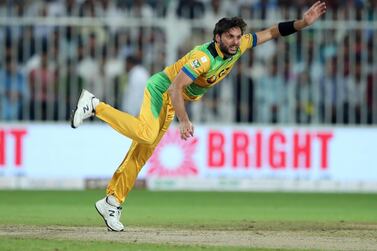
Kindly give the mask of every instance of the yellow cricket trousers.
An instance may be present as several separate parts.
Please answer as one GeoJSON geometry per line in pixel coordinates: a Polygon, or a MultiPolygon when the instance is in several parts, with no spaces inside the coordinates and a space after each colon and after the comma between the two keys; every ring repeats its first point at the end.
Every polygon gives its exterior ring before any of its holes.
{"type": "Polygon", "coordinates": [[[159,73],[152,76],[148,81],[147,87],[144,92],[144,97],[139,116],[135,117],[127,113],[118,110],[102,102],[96,108],[96,116],[108,124],[117,131],[128,138],[132,139],[132,143],[124,159],[114,174],[107,188],[107,195],[114,195],[120,203],[124,202],[128,194],[134,185],[138,174],[143,166],[151,156],[154,150],[167,130],[174,117],[174,111],[170,97],[166,91],[169,83],[165,75],[160,75],[163,73],[159,73]],[[163,89],[158,87],[164,86],[163,89]]]}

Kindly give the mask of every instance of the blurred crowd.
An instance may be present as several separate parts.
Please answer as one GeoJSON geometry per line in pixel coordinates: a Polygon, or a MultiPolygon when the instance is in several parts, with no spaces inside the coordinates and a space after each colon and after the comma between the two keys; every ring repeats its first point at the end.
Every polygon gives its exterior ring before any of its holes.
{"type": "MultiPolygon", "coordinates": [[[[117,16],[146,17],[163,17],[172,12],[182,18],[202,18],[212,12],[215,14],[222,12],[233,15],[243,15],[256,9],[262,17],[267,17],[268,13],[277,8],[282,8],[293,7],[299,11],[306,8],[318,0],[0,0],[0,12],[2,17],[6,16],[11,17],[17,16],[21,17],[52,16],[56,17],[63,16],[88,17],[113,17],[117,16]]],[[[335,10],[352,8],[355,9],[366,9],[373,10],[377,5],[377,0],[327,0],[326,3],[329,9],[335,10]]],[[[363,18],[359,15],[359,19],[363,18]]]]}
{"type": "MultiPolygon", "coordinates": [[[[37,1],[23,0],[8,1],[0,0],[0,57],[0,121],[13,121],[46,120],[52,121],[67,120],[82,88],[86,88],[111,105],[134,114],[146,80],[150,74],[162,70],[166,64],[168,35],[162,26],[123,26],[117,23],[111,24],[104,22],[97,25],[80,24],[86,18],[109,18],[121,21],[125,18],[134,18],[138,21],[145,20],[159,20],[171,17],[180,22],[182,40],[175,55],[181,56],[195,45],[205,42],[212,38],[212,29],[218,19],[225,16],[241,16],[247,20],[257,20],[269,23],[298,17],[314,1],[302,0],[236,0],[232,1],[210,0],[54,0],[37,1]],[[34,19],[27,21],[31,17],[50,18],[68,17],[75,21],[64,25],[49,25],[34,19]],[[18,23],[7,23],[6,18],[24,18],[18,23]],[[184,27],[189,30],[185,35],[184,27]],[[192,25],[197,20],[199,24],[192,25]]],[[[328,27],[309,30],[287,38],[276,40],[247,52],[235,67],[232,74],[203,98],[203,102],[188,107],[194,121],[210,122],[334,124],[377,124],[377,50],[377,28],[372,25],[377,19],[377,0],[332,0],[327,2],[329,11],[326,15],[326,21],[338,21],[351,20],[364,22],[351,28],[332,22],[328,27]]],[[[247,23],[253,32],[267,25],[263,23],[259,26],[247,23]]]]}

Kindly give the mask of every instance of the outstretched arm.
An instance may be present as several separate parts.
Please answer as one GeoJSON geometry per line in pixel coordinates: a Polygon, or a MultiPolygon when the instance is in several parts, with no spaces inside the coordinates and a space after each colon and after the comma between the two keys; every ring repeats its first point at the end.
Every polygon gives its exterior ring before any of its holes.
{"type": "Polygon", "coordinates": [[[299,31],[312,24],[322,16],[326,11],[326,2],[317,1],[306,11],[301,19],[295,21],[280,23],[262,31],[256,32],[257,40],[258,45],[266,42],[272,39],[274,39],[280,36],[284,36],[289,35],[297,31],[299,31]]]}

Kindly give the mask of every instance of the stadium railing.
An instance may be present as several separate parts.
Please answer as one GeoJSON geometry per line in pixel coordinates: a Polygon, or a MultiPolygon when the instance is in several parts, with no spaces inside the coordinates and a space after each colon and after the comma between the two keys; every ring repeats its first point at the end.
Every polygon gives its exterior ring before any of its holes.
{"type": "MultiPolygon", "coordinates": [[[[69,119],[70,110],[74,107],[81,88],[86,88],[110,104],[122,109],[122,100],[127,82],[127,67],[124,59],[131,55],[139,57],[150,73],[162,70],[164,66],[172,63],[195,45],[211,40],[213,27],[218,19],[194,20],[181,19],[172,13],[163,18],[137,18],[7,17],[0,17],[0,98],[0,120],[5,121],[63,121],[69,119]]],[[[366,9],[359,10],[335,11],[329,10],[321,21],[303,32],[265,44],[245,53],[228,78],[204,97],[203,102],[190,105],[189,110],[194,122],[222,122],[296,124],[357,124],[364,125],[377,123],[377,12],[366,9]]],[[[282,20],[297,19],[297,9],[276,9],[269,19],[247,19],[249,32],[255,32],[282,20]]]]}

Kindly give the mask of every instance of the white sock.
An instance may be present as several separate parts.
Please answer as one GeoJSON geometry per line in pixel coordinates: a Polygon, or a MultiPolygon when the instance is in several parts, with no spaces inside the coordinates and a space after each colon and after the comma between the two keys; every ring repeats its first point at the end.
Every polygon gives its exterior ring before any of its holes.
{"type": "Polygon", "coordinates": [[[107,201],[110,205],[118,207],[120,206],[120,204],[117,200],[113,195],[109,195],[108,197],[107,195],[107,201]]]}
{"type": "Polygon", "coordinates": [[[92,104],[94,111],[95,109],[99,103],[100,102],[98,98],[92,98],[92,104]]]}

